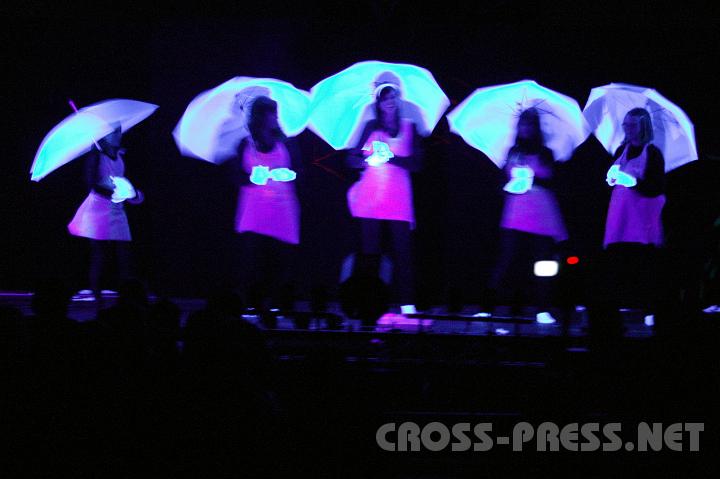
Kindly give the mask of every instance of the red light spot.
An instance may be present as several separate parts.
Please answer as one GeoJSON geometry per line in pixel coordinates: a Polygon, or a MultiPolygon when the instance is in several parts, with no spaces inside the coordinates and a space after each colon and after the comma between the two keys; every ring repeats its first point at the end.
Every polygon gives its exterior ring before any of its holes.
{"type": "Polygon", "coordinates": [[[571,256],[567,258],[566,262],[570,265],[574,265],[579,263],[579,258],[576,256],[571,256]]]}

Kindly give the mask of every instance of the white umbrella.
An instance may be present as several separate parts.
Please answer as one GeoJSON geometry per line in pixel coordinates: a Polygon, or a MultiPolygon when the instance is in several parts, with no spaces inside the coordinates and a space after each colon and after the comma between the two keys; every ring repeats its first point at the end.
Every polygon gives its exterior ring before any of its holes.
{"type": "Polygon", "coordinates": [[[516,135],[516,126],[519,115],[528,108],[534,108],[540,113],[540,123],[546,146],[552,151],[556,160],[563,161],[569,159],[575,148],[587,138],[589,130],[577,102],[572,98],[542,86],[531,80],[525,80],[519,82],[488,87],[477,89],[451,112],[447,116],[451,131],[457,133],[471,146],[485,153],[497,166],[502,167],[506,159],[507,152],[514,143],[516,135]]]}
{"type": "Polygon", "coordinates": [[[247,124],[249,108],[253,100],[259,96],[267,96],[278,103],[278,123],[286,136],[295,136],[305,129],[308,120],[309,94],[284,81],[265,78],[235,77],[217,87],[202,93],[191,101],[173,132],[176,143],[183,155],[219,164],[235,155],[241,139],[249,135],[247,124]]]}
{"type": "Polygon", "coordinates": [[[610,84],[592,89],[583,113],[595,135],[608,151],[613,154],[623,141],[624,135],[621,124],[626,114],[633,108],[644,108],[650,113],[653,129],[653,144],[659,148],[664,156],[666,172],[698,158],[693,124],[683,110],[653,89],[645,87],[619,83],[610,84]]]}

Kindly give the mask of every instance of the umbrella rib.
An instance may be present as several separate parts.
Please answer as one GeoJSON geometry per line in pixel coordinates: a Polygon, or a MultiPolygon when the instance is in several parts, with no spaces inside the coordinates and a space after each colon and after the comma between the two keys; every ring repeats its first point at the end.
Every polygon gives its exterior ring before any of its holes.
{"type": "Polygon", "coordinates": [[[655,110],[650,112],[651,116],[656,114],[658,113],[662,116],[662,120],[665,122],[669,122],[674,124],[679,125],[679,121],[671,114],[670,114],[666,108],[660,107],[659,108],[655,110]]]}

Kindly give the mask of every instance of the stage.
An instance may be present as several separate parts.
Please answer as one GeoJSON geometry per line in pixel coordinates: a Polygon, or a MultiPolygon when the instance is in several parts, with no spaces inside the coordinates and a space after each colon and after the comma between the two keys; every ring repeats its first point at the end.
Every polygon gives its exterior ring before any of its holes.
{"type": "MultiPolygon", "coordinates": [[[[553,324],[539,324],[529,309],[525,309],[512,316],[509,307],[499,307],[492,310],[483,310],[477,305],[464,305],[458,312],[449,312],[447,306],[439,305],[408,315],[399,314],[399,306],[391,306],[389,312],[378,320],[375,326],[369,326],[358,319],[345,316],[340,303],[330,301],[322,311],[311,311],[310,301],[296,301],[292,311],[272,311],[277,318],[277,326],[271,329],[282,331],[326,332],[331,331],[350,333],[359,332],[441,335],[551,337],[562,336],[580,338],[588,335],[588,320],[586,306],[578,305],[566,312],[555,308],[551,311],[558,320],[553,324]]],[[[623,336],[630,338],[647,338],[653,335],[652,324],[647,324],[644,310],[627,308],[619,311],[624,327],[623,336]]],[[[71,301],[67,317],[80,322],[92,320],[100,310],[111,307],[117,303],[117,297],[104,297],[97,301],[71,301]]],[[[32,315],[32,291],[0,291],[0,304],[16,307],[25,315],[32,315]]],[[[173,298],[166,298],[181,309],[181,326],[190,314],[205,307],[207,301],[197,298],[173,298]]],[[[259,324],[259,317],[250,310],[242,317],[250,323],[259,324]]],[[[159,298],[150,295],[150,303],[157,302],[159,298]]]]}

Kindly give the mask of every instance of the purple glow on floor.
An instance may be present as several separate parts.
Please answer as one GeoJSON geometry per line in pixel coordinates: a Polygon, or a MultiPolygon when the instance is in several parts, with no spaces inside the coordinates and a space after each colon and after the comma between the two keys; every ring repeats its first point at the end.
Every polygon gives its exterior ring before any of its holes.
{"type": "Polygon", "coordinates": [[[376,331],[385,332],[395,329],[412,331],[416,331],[420,328],[425,329],[431,327],[433,324],[433,320],[429,319],[422,319],[410,317],[401,314],[393,313],[387,313],[377,320],[376,326],[376,331]]]}

